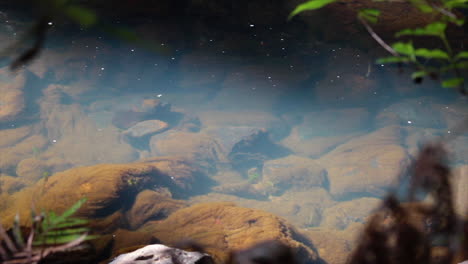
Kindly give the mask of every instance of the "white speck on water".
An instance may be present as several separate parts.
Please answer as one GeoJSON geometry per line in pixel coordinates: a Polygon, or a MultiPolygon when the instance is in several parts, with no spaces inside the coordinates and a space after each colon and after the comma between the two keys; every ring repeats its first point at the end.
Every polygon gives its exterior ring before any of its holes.
{"type": "Polygon", "coordinates": [[[254,24],[251,24],[249,25],[251,28],[255,26],[254,24]]]}
{"type": "Polygon", "coordinates": [[[53,25],[53,22],[48,22],[48,25],[51,25],[49,26],[53,25]]]}
{"type": "Polygon", "coordinates": [[[412,121],[410,120],[407,121],[408,124],[412,124],[412,121]]]}
{"type": "Polygon", "coordinates": [[[55,143],[58,141],[55,139],[53,139],[52,142],[55,143]]]}
{"type": "Polygon", "coordinates": [[[157,96],[158,98],[163,96],[161,95],[163,94],[158,94],[157,96]]]}
{"type": "Polygon", "coordinates": [[[101,67],[101,71],[104,71],[106,69],[103,67],[101,67]]]}

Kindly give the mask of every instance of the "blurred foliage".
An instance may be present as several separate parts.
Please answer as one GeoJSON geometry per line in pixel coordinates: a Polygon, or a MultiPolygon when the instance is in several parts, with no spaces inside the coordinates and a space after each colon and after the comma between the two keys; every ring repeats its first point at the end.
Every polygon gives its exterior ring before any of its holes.
{"type": "Polygon", "coordinates": [[[10,233],[6,232],[0,223],[0,241],[4,242],[0,244],[0,262],[6,264],[25,264],[38,263],[49,255],[56,252],[67,251],[78,246],[86,240],[95,238],[95,236],[88,235],[87,220],[70,217],[76,213],[85,202],[86,198],[83,198],[69,208],[63,214],[58,215],[53,212],[48,213],[44,212],[37,216],[32,209],[31,216],[32,227],[29,230],[27,237],[23,234],[23,229],[20,227],[18,214],[15,218],[13,226],[10,233]]]}
{"type": "MultiPolygon", "coordinates": [[[[408,64],[415,67],[415,71],[412,75],[414,82],[419,83],[426,77],[433,79],[440,79],[442,87],[447,88],[457,88],[461,94],[466,95],[465,82],[463,73],[468,69],[468,51],[463,50],[459,51],[455,51],[451,45],[447,33],[447,26],[452,25],[458,27],[464,26],[465,21],[465,17],[462,12],[458,12],[458,9],[464,9],[468,8],[468,0],[436,0],[432,1],[420,0],[409,0],[408,2],[415,7],[421,12],[427,14],[433,14],[437,21],[433,21],[425,26],[420,28],[405,28],[395,33],[395,38],[405,37],[410,38],[408,42],[399,41],[390,45],[383,41],[369,24],[377,24],[381,11],[377,9],[370,9],[366,8],[358,11],[357,16],[358,20],[362,23],[373,38],[393,56],[378,59],[376,63],[382,64],[389,63],[408,64]],[[415,48],[412,40],[410,39],[414,37],[433,37],[439,39],[441,44],[441,49],[415,48]]],[[[305,11],[316,10],[334,2],[338,2],[338,0],[311,0],[297,6],[290,14],[291,18],[305,11]]],[[[375,2],[387,2],[392,5],[393,0],[372,0],[375,2]]]]}

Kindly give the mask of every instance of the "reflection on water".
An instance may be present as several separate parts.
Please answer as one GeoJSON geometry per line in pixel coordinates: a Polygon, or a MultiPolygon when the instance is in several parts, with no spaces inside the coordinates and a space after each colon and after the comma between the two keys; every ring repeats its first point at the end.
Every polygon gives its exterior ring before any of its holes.
{"type": "MultiPolygon", "coordinates": [[[[284,217],[299,228],[321,227],[326,230],[355,232],[356,224],[363,224],[385,193],[395,182],[401,168],[409,163],[423,143],[447,134],[468,115],[466,100],[455,97],[451,91],[441,91],[431,83],[415,87],[406,76],[399,76],[392,67],[370,64],[376,57],[356,48],[328,47],[312,51],[308,59],[301,59],[293,52],[275,59],[252,57],[248,60],[229,54],[229,50],[201,47],[177,51],[177,56],[162,56],[128,45],[121,45],[92,36],[67,39],[68,44],[58,47],[51,44],[33,64],[14,74],[9,72],[5,63],[1,70],[0,101],[0,193],[11,195],[47,176],[73,168],[105,163],[120,164],[168,156],[182,157],[204,175],[191,181],[199,189],[187,188],[183,179],[171,176],[175,186],[185,186],[164,191],[177,198],[184,198],[190,203],[213,201],[232,201],[242,206],[262,209],[284,217]]],[[[466,171],[468,135],[462,134],[448,144],[454,167],[466,171]]],[[[4,31],[2,37],[7,38],[10,33],[4,31]]],[[[130,186],[138,181],[129,181],[130,186]]]]}

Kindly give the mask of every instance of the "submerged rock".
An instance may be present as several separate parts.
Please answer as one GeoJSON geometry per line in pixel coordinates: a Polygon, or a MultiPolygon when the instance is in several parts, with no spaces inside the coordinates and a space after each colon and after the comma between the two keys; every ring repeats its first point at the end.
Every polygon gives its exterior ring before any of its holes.
{"type": "Polygon", "coordinates": [[[258,243],[267,240],[274,240],[282,243],[290,247],[299,264],[306,263],[315,263],[319,259],[311,244],[295,231],[295,230],[288,222],[270,213],[264,211],[246,208],[238,207],[231,203],[203,203],[176,211],[163,221],[151,221],[138,230],[140,231],[150,233],[166,244],[172,244],[177,243],[186,239],[191,239],[204,246],[207,253],[213,256],[217,263],[226,263],[229,256],[229,251],[234,250],[240,250],[252,247],[258,243]]]}
{"type": "Polygon", "coordinates": [[[330,183],[330,192],[337,200],[345,200],[353,198],[369,196],[374,197],[381,197],[392,184],[394,184],[402,168],[408,164],[409,160],[409,156],[405,149],[401,146],[402,139],[401,132],[401,128],[394,126],[380,129],[372,133],[352,139],[346,143],[341,145],[318,160],[327,170],[330,183]]]}
{"type": "Polygon", "coordinates": [[[215,168],[215,164],[221,160],[223,160],[223,153],[218,142],[211,136],[203,132],[199,133],[183,132],[174,130],[170,130],[163,133],[152,136],[150,140],[150,146],[151,154],[155,156],[182,156],[192,161],[202,167],[207,171],[212,172],[215,168]]]}
{"type": "Polygon", "coordinates": [[[160,244],[153,245],[149,245],[145,247],[139,249],[133,252],[121,255],[114,259],[110,264],[180,264],[212,264],[214,263],[210,256],[207,254],[196,252],[190,252],[175,248],[173,248],[160,244]]]}
{"type": "Polygon", "coordinates": [[[197,170],[181,159],[168,157],[166,158],[157,158],[144,162],[125,164],[103,164],[92,166],[75,168],[57,173],[39,181],[34,185],[12,194],[10,203],[0,211],[0,218],[5,220],[5,223],[12,223],[17,212],[19,212],[21,221],[28,221],[30,209],[32,199],[38,208],[59,213],[63,212],[83,197],[87,198],[86,203],[80,208],[79,215],[85,217],[92,217],[97,218],[92,223],[100,227],[104,222],[106,230],[114,230],[120,227],[129,225],[126,221],[130,218],[132,226],[139,226],[141,222],[162,212],[169,213],[180,207],[184,204],[173,200],[164,195],[149,195],[158,204],[160,198],[163,203],[157,206],[149,206],[140,199],[136,199],[138,203],[132,205],[138,193],[143,189],[155,186],[166,187],[178,190],[189,190],[198,181],[195,175],[197,170]],[[149,210],[136,219],[133,214],[147,210],[149,210]],[[129,208],[133,209],[126,215],[120,213],[129,208]]]}
{"type": "Polygon", "coordinates": [[[328,183],[327,172],[315,161],[311,159],[292,155],[291,155],[284,158],[267,161],[263,166],[263,170],[262,186],[271,186],[271,194],[277,195],[284,192],[289,189],[304,190],[314,187],[321,187],[328,188],[328,183]]]}
{"type": "Polygon", "coordinates": [[[169,127],[169,125],[165,122],[158,120],[148,120],[137,123],[123,132],[123,135],[134,138],[139,138],[143,137],[163,131],[169,127]]]}
{"type": "Polygon", "coordinates": [[[130,228],[135,229],[141,226],[145,222],[150,219],[153,220],[157,220],[164,219],[168,216],[173,212],[177,210],[186,206],[186,202],[180,200],[176,200],[172,199],[171,194],[167,188],[165,192],[162,188],[158,191],[146,190],[143,191],[138,194],[132,207],[127,213],[126,211],[126,217],[129,224],[130,228]]]}
{"type": "Polygon", "coordinates": [[[25,97],[23,89],[26,82],[25,75],[21,74],[14,78],[11,82],[6,84],[0,82],[0,95],[1,93],[0,102],[0,123],[11,122],[17,120],[25,108],[25,97]]]}

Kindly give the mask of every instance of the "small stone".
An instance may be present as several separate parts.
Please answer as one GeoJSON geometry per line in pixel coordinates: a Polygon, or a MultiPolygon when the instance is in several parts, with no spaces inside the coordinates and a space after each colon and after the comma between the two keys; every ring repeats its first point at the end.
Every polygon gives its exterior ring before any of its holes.
{"type": "Polygon", "coordinates": [[[123,132],[123,134],[129,136],[129,137],[138,138],[157,133],[162,131],[168,128],[169,125],[165,122],[158,120],[147,120],[138,123],[123,132]]]}

